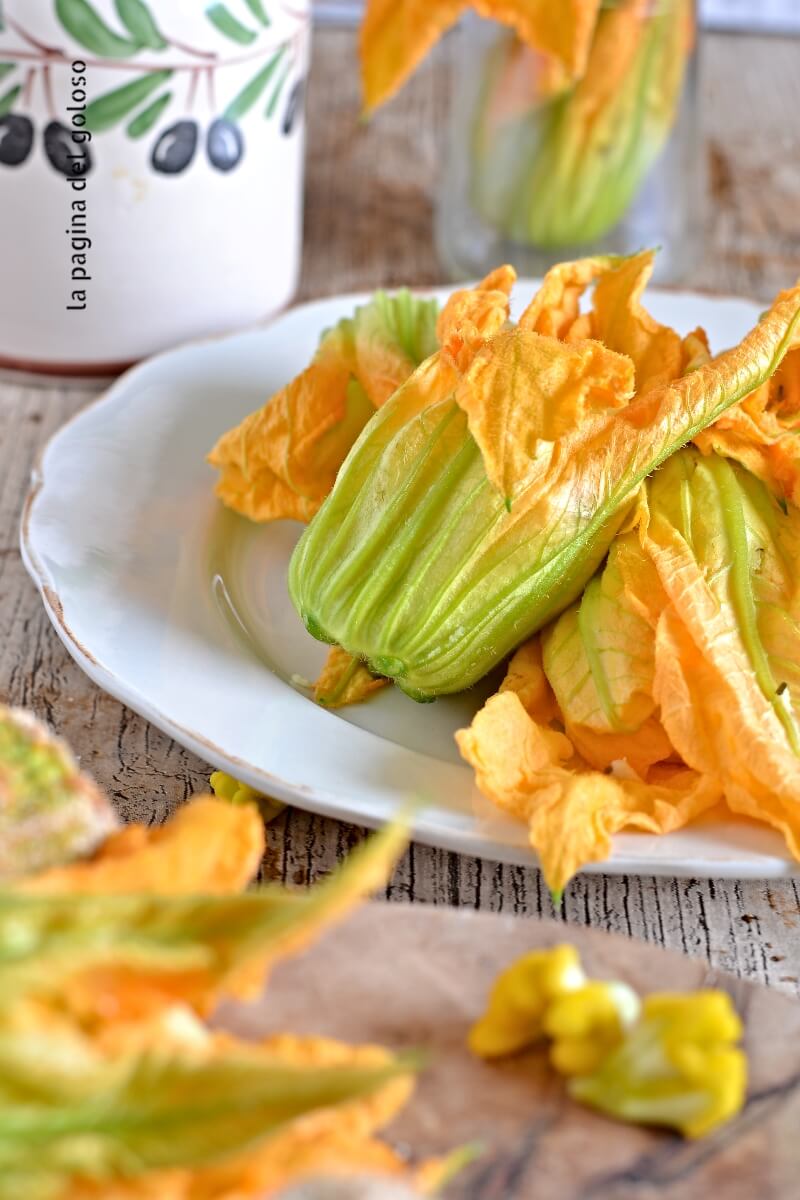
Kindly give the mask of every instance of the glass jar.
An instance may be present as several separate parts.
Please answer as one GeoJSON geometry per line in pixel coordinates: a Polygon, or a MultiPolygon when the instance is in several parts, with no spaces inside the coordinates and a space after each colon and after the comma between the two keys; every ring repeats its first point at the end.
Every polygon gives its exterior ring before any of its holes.
{"type": "Polygon", "coordinates": [[[570,79],[554,60],[524,45],[509,28],[475,18],[466,19],[460,31],[447,158],[437,208],[437,240],[440,257],[453,278],[479,277],[504,260],[513,263],[521,275],[540,275],[555,262],[601,252],[628,253],[657,244],[656,280],[677,282],[696,260],[704,194],[698,131],[695,0],[606,0],[600,10],[586,61],[577,77],[570,79]]]}

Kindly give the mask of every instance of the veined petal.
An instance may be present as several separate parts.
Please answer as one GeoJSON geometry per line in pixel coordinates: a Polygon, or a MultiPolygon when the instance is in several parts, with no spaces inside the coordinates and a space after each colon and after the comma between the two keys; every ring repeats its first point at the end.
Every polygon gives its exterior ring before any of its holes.
{"type": "Polygon", "coordinates": [[[436,351],[435,325],[438,303],[402,290],[391,296],[381,292],[323,335],[313,362],[258,410],[221,437],[209,456],[211,465],[221,470],[216,493],[227,506],[256,521],[286,518],[308,521],[332,487],[340,466],[370,417],[412,373],[417,365],[436,351]]]}
{"type": "Polygon", "coordinates": [[[508,502],[531,472],[541,442],[554,442],[582,425],[589,416],[624,406],[634,394],[634,370],[632,361],[609,350],[597,341],[587,340],[568,346],[559,340],[516,328],[498,334],[477,352],[455,390],[455,401],[467,414],[470,432],[481,451],[489,480],[508,502]]]}
{"type": "Polygon", "coordinates": [[[476,772],[476,781],[483,794],[528,825],[530,843],[537,852],[548,887],[558,896],[575,872],[588,863],[609,857],[612,836],[626,828],[661,834],[678,828],[718,802],[722,792],[717,782],[682,767],[664,769],[653,782],[616,777],[591,770],[575,758],[571,741],[561,734],[536,724],[523,708],[518,696],[509,691],[491,697],[473,720],[471,727],[455,734],[460,751],[476,772]]]}
{"type": "Polygon", "coordinates": [[[509,25],[526,45],[545,54],[557,64],[567,80],[578,77],[584,70],[601,0],[564,0],[556,10],[550,0],[471,0],[428,0],[368,0],[361,28],[360,49],[365,108],[369,111],[388,100],[400,87],[446,30],[470,7],[482,16],[509,25]]]}
{"type": "Polygon", "coordinates": [[[660,721],[653,693],[655,666],[655,616],[667,601],[656,571],[633,532],[616,538],[602,571],[589,582],[580,601],[565,611],[542,635],[544,672],[554,691],[566,732],[578,752],[591,765],[602,770],[623,759],[642,778],[653,764],[674,757],[674,751],[660,721]]]}

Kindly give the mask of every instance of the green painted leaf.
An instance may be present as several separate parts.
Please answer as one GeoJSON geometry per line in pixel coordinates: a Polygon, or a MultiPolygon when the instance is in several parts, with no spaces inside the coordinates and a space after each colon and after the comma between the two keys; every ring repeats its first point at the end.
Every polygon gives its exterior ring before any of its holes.
{"type": "Polygon", "coordinates": [[[172,75],[172,70],[162,70],[141,76],[130,83],[106,93],[90,103],[85,110],[86,126],[93,132],[102,132],[114,126],[142,103],[172,75]]]}
{"type": "Polygon", "coordinates": [[[64,28],[74,39],[87,49],[102,57],[115,58],[129,57],[137,52],[141,47],[138,42],[119,37],[105,23],[87,0],[55,0],[56,15],[64,28]]]}
{"type": "Polygon", "coordinates": [[[5,31],[5,21],[3,13],[3,4],[2,0],[0,0],[0,32],[5,31]]]}
{"type": "Polygon", "coordinates": [[[228,105],[223,114],[226,118],[232,121],[238,121],[257,103],[266,88],[285,52],[286,47],[282,45],[270,59],[266,65],[257,72],[239,92],[228,105]]]}
{"type": "MultiPolygon", "coordinates": [[[[5,77],[16,69],[17,64],[12,62],[0,62],[0,80],[4,79],[5,77]]],[[[2,30],[2,26],[0,26],[0,30],[2,30]]]]}
{"type": "Polygon", "coordinates": [[[168,43],[159,30],[151,13],[144,0],[115,0],[115,5],[118,16],[128,31],[141,47],[156,50],[166,49],[168,43]]]}
{"type": "Polygon", "coordinates": [[[22,90],[21,85],[14,86],[2,96],[0,98],[0,117],[9,112],[12,108],[22,90]]]}
{"type": "Polygon", "coordinates": [[[167,91],[157,98],[137,115],[128,125],[126,131],[129,137],[136,139],[147,133],[154,125],[173,98],[173,92],[167,91]]]}
{"type": "Polygon", "coordinates": [[[245,0],[247,6],[256,18],[263,25],[268,27],[271,23],[270,18],[263,5],[263,0],[245,0]]]}
{"type": "Polygon", "coordinates": [[[281,94],[291,69],[291,63],[286,63],[285,67],[276,83],[269,99],[265,114],[266,118],[271,118],[274,114],[281,94]]]}
{"type": "Polygon", "coordinates": [[[206,16],[217,29],[231,40],[241,45],[251,45],[257,38],[257,33],[242,24],[223,3],[212,3],[206,9],[206,16]]]}

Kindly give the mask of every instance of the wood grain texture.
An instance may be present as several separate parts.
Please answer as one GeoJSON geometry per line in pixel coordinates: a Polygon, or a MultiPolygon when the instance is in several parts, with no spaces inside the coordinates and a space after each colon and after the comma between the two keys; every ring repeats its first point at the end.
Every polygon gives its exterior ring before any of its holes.
{"type": "MultiPolygon", "coordinates": [[[[448,99],[452,39],[448,39],[415,76],[402,96],[365,126],[359,124],[353,32],[328,30],[317,34],[310,100],[305,256],[300,298],[383,285],[440,281],[432,233],[432,214],[448,99]]],[[[19,511],[32,464],[47,437],[88,400],[94,391],[30,383],[5,376],[0,393],[0,699],[29,706],[60,730],[107,791],[125,819],[159,822],[185,798],[206,785],[209,767],[90,683],[70,659],[48,623],[16,550],[19,511]]],[[[686,284],[766,298],[800,273],[800,124],[791,117],[800,107],[800,41],[713,36],[703,39],[706,142],[713,194],[706,255],[686,284]]],[[[800,888],[790,881],[769,884],[592,876],[577,879],[569,888],[562,917],[566,923],[603,928],[690,953],[720,968],[800,995],[800,888]]],[[[533,915],[551,912],[539,874],[413,845],[401,863],[387,892],[389,898],[533,915]]],[[[325,873],[361,837],[361,831],[293,809],[271,826],[265,874],[302,885],[325,873]]]]}
{"type": "Polygon", "coordinates": [[[464,1040],[498,971],[528,949],[552,945],[563,939],[563,928],[553,921],[531,924],[509,917],[369,905],[299,958],[278,967],[263,1000],[254,1007],[225,1006],[220,1019],[248,1036],[284,1030],[428,1051],[429,1061],[411,1101],[386,1133],[417,1156],[442,1153],[455,1145],[481,1143],[483,1154],[445,1190],[451,1200],[676,1200],[753,1200],[787,1200],[796,1193],[800,1156],[796,1127],[800,1112],[800,1005],[709,969],[704,964],[592,930],[571,931],[589,977],[624,980],[641,993],[715,986],[728,991],[743,1021],[749,1066],[748,1100],[740,1116],[701,1142],[685,1142],[673,1135],[611,1121],[571,1102],[541,1051],[488,1065],[469,1056],[464,1040]]]}

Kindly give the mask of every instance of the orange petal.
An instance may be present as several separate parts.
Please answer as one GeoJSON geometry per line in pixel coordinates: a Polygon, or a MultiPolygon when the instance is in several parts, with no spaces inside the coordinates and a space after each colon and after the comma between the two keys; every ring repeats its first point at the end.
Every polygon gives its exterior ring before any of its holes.
{"type": "Polygon", "coordinates": [[[556,7],[550,0],[462,0],[368,0],[361,28],[360,51],[365,108],[369,111],[388,100],[402,85],[432,47],[467,7],[471,7],[482,16],[512,27],[522,42],[552,59],[565,80],[577,78],[585,68],[601,0],[560,0],[556,7]]]}
{"type": "Polygon", "coordinates": [[[36,893],[105,893],[224,894],[243,890],[257,873],[265,848],[264,826],[255,805],[234,805],[208,797],[199,797],[179,809],[165,825],[149,828],[133,824],[112,835],[92,859],[49,870],[20,881],[17,891],[36,893]]]}
{"type": "Polygon", "coordinates": [[[542,649],[540,636],[536,636],[525,643],[517,650],[510,660],[505,677],[500,687],[500,692],[510,691],[517,694],[524,708],[535,721],[542,725],[549,725],[551,721],[559,718],[560,714],[556,699],[544,673],[542,662],[542,649]]]}
{"type": "Polygon", "coordinates": [[[612,349],[629,356],[636,366],[636,390],[639,395],[655,386],[669,383],[683,374],[685,357],[683,341],[676,331],[657,322],[642,305],[641,297],[653,271],[655,251],[645,251],[622,260],[613,270],[604,273],[598,280],[593,295],[592,318],[592,335],[612,349]]]}
{"type": "MultiPolygon", "coordinates": [[[[412,1178],[413,1167],[376,1134],[406,1105],[414,1087],[411,1078],[399,1077],[364,1097],[314,1111],[287,1124],[246,1151],[209,1166],[171,1171],[154,1171],[129,1180],[72,1183],[61,1200],[245,1200],[256,1197],[265,1200],[310,1177],[373,1174],[377,1176],[412,1178]]],[[[249,1056],[266,1056],[299,1068],[378,1067],[390,1059],[389,1053],[379,1046],[352,1046],[322,1037],[302,1037],[280,1034],[246,1045],[249,1056]]],[[[225,1034],[215,1034],[212,1044],[230,1051],[238,1048],[237,1040],[225,1034]]]]}
{"type": "MultiPolygon", "coordinates": [[[[413,1090],[413,1079],[401,1076],[366,1096],[311,1113],[291,1123],[249,1151],[219,1164],[193,1172],[187,1200],[238,1200],[248,1196],[270,1197],[297,1181],[311,1176],[368,1173],[401,1176],[411,1169],[390,1147],[373,1136],[405,1106],[413,1090]]],[[[326,1038],[278,1034],[257,1043],[252,1052],[265,1054],[300,1068],[379,1067],[391,1059],[389,1052],[378,1046],[351,1046],[326,1038]]]]}
{"type": "Polygon", "coordinates": [[[388,683],[387,679],[372,674],[365,664],[339,647],[335,646],[331,648],[322,671],[314,686],[314,697],[317,702],[327,707],[340,707],[362,701],[388,683]]]}
{"type": "Polygon", "coordinates": [[[708,337],[704,329],[698,327],[683,337],[683,361],[681,375],[694,370],[708,362],[711,357],[710,347],[708,337]]]}
{"type": "Polygon", "coordinates": [[[713,451],[738,461],[770,487],[774,494],[784,497],[796,505],[800,504],[800,382],[800,350],[794,349],[788,353],[771,379],[754,393],[728,411],[712,426],[694,437],[695,444],[706,454],[713,451]]]}
{"type": "Polygon", "coordinates": [[[222,472],[215,491],[225,504],[253,520],[264,521],[285,517],[308,521],[330,491],[341,463],[374,410],[370,400],[352,376],[353,363],[329,350],[269,400],[266,405],[222,436],[208,458],[211,464],[222,472]]]}
{"type": "Polygon", "coordinates": [[[718,802],[721,792],[717,782],[680,767],[664,773],[656,784],[564,766],[572,758],[572,746],[566,737],[537,725],[525,711],[517,694],[507,692],[490,697],[467,730],[458,731],[456,738],[462,755],[474,768],[479,789],[501,808],[527,823],[532,847],[537,851],[548,887],[557,894],[583,865],[609,857],[612,835],[624,829],[638,829],[653,833],[665,833],[678,828],[718,802]]]}
{"type": "Polygon", "coordinates": [[[738,669],[732,678],[700,652],[687,629],[674,614],[666,613],[658,631],[658,665],[656,687],[666,728],[688,762],[699,763],[720,780],[729,809],[770,825],[783,836],[793,857],[800,860],[800,761],[774,736],[766,704],[738,669]]]}
{"type": "Polygon", "coordinates": [[[608,348],[631,358],[636,366],[636,392],[641,394],[652,387],[668,383],[682,375],[689,365],[701,365],[700,353],[705,343],[700,329],[683,341],[675,330],[656,321],[640,301],[653,269],[654,251],[646,251],[627,257],[601,256],[560,264],[549,271],[541,287],[520,319],[520,326],[571,341],[592,337],[604,343],[608,348]],[[595,283],[591,312],[580,314],[580,300],[587,288],[595,283]]]}
{"type": "Polygon", "coordinates": [[[591,862],[606,860],[612,854],[612,836],[627,829],[662,835],[674,832],[717,804],[721,798],[719,784],[712,779],[678,766],[669,780],[655,784],[593,772],[579,774],[566,772],[537,795],[528,815],[529,838],[540,859],[544,876],[549,888],[557,895],[580,868],[591,862]]]}
{"type": "Polygon", "coordinates": [[[381,292],[323,334],[312,363],[257,411],[220,438],[208,459],[221,472],[216,491],[221,500],[234,510],[254,520],[265,521],[284,517],[308,521],[328,494],[343,461],[369,418],[412,373],[417,365],[439,348],[434,336],[437,302],[402,291],[392,295],[381,292]]]}
{"type": "Polygon", "coordinates": [[[489,479],[508,501],[528,476],[541,442],[552,442],[581,425],[588,414],[608,411],[626,404],[633,394],[633,363],[592,340],[568,346],[558,340],[516,328],[498,334],[478,351],[454,393],[457,402],[467,414],[470,430],[481,451],[489,479]]]}
{"type": "Polygon", "coordinates": [[[446,30],[453,25],[468,6],[467,0],[367,0],[360,35],[360,52],[364,106],[368,112],[388,100],[402,85],[446,30]]]}
{"type": "MultiPolygon", "coordinates": [[[[545,276],[541,285],[520,318],[518,327],[565,340],[580,316],[580,301],[588,286],[616,265],[619,259],[614,256],[596,256],[559,264],[550,269],[545,276]]],[[[588,330],[583,336],[589,336],[588,330]]]]}
{"type": "Polygon", "coordinates": [[[482,16],[512,27],[521,41],[528,46],[551,56],[562,66],[566,74],[573,79],[579,77],[585,70],[601,0],[561,0],[555,5],[552,0],[473,0],[473,7],[482,16]]]}
{"type": "Polygon", "coordinates": [[[500,331],[509,318],[509,297],[517,275],[512,266],[505,265],[492,272],[474,288],[456,290],[448,299],[437,320],[437,336],[447,360],[463,373],[485,341],[500,331]]]}

